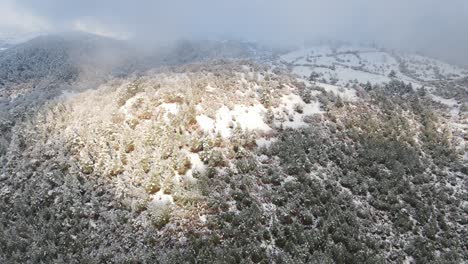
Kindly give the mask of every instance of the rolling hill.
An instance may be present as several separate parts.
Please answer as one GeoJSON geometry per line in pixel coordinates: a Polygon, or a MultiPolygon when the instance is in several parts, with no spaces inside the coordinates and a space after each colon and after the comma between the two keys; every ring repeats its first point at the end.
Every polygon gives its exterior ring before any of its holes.
{"type": "Polygon", "coordinates": [[[3,94],[0,145],[0,263],[339,263],[464,263],[468,258],[468,191],[468,136],[468,71],[430,58],[364,47],[319,46],[279,53],[244,42],[186,42],[151,57],[132,56],[115,64],[127,69],[116,74],[98,63],[74,63],[94,57],[94,52],[101,47],[107,50],[108,44],[84,46],[81,37],[77,43],[46,37],[13,47],[0,54],[0,72],[4,83],[0,90],[3,94]],[[26,83],[40,83],[51,79],[59,86],[51,96],[43,97],[44,89],[19,89],[26,83]],[[86,82],[84,72],[105,69],[92,76],[106,76],[97,82],[86,82]]]}

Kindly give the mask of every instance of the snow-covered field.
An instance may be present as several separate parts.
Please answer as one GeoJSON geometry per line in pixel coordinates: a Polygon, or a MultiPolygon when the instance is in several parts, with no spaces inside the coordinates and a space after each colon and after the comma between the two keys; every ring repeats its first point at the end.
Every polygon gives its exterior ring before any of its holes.
{"type": "Polygon", "coordinates": [[[411,83],[417,86],[422,85],[426,82],[441,80],[449,80],[468,76],[468,70],[434,59],[425,57],[420,55],[398,53],[391,51],[379,50],[374,48],[355,46],[343,46],[335,48],[323,45],[295,50],[279,57],[279,62],[301,78],[308,78],[312,73],[316,73],[318,81],[341,85],[341,86],[355,82],[364,83],[380,84],[391,81],[391,77],[411,83]]]}

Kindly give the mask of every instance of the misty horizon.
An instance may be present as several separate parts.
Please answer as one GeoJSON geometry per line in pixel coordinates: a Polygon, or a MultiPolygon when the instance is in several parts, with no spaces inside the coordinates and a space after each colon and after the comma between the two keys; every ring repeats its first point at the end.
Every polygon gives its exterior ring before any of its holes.
{"type": "Polygon", "coordinates": [[[460,0],[444,2],[434,0],[426,1],[396,1],[381,3],[365,0],[343,1],[262,1],[219,1],[207,0],[194,2],[174,1],[169,3],[161,1],[139,1],[135,3],[127,1],[82,1],[75,3],[66,3],[55,0],[37,1],[21,0],[17,1],[0,0],[0,36],[36,34],[46,34],[71,31],[80,31],[151,46],[183,39],[235,39],[251,41],[270,46],[299,46],[307,44],[328,41],[371,44],[390,49],[396,49],[409,52],[417,52],[463,66],[468,66],[468,27],[468,2],[460,0]]]}

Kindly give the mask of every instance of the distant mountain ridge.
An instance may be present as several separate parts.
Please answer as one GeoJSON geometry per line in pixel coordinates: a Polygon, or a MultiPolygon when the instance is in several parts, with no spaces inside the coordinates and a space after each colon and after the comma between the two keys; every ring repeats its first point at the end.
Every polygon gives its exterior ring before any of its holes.
{"type": "Polygon", "coordinates": [[[99,61],[96,57],[110,49],[120,50],[124,50],[124,46],[113,40],[95,36],[75,33],[75,34],[40,36],[26,42],[11,47],[7,50],[0,54],[0,85],[4,86],[8,83],[14,84],[28,81],[34,79],[50,77],[65,81],[69,81],[76,77],[78,73],[80,65],[87,67],[99,61]]]}

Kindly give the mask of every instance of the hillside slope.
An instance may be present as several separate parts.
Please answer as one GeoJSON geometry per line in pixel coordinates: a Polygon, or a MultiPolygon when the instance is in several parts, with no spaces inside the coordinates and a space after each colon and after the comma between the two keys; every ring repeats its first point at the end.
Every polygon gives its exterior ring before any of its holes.
{"type": "Polygon", "coordinates": [[[444,81],[457,79],[468,76],[468,70],[434,59],[423,56],[361,46],[342,45],[338,46],[322,45],[296,50],[282,55],[279,59],[279,64],[283,64],[301,77],[309,78],[313,72],[313,78],[319,80],[324,80],[342,85],[351,85],[357,81],[363,83],[369,82],[373,84],[388,82],[393,78],[412,83],[416,85],[423,85],[435,81],[444,81]]]}
{"type": "Polygon", "coordinates": [[[462,263],[468,261],[468,192],[467,135],[468,115],[466,83],[461,69],[438,70],[445,78],[419,72],[417,78],[406,75],[389,54],[373,54],[374,57],[388,56],[384,65],[372,65],[352,54],[339,66],[335,55],[314,58],[299,51],[276,58],[272,56],[265,65],[242,59],[206,60],[196,63],[164,66],[135,75],[113,77],[93,89],[74,91],[72,82],[67,92],[30,108],[24,118],[2,124],[11,134],[0,139],[0,263],[13,263],[265,263],[462,263]],[[351,73],[359,81],[350,82],[343,73],[352,64],[367,69],[380,78],[374,83],[351,73]],[[330,83],[326,72],[318,78],[308,78],[319,66],[303,66],[309,63],[326,64],[334,58],[335,70],[328,69],[338,81],[330,83]],[[385,77],[394,69],[396,76],[385,77]]]}

